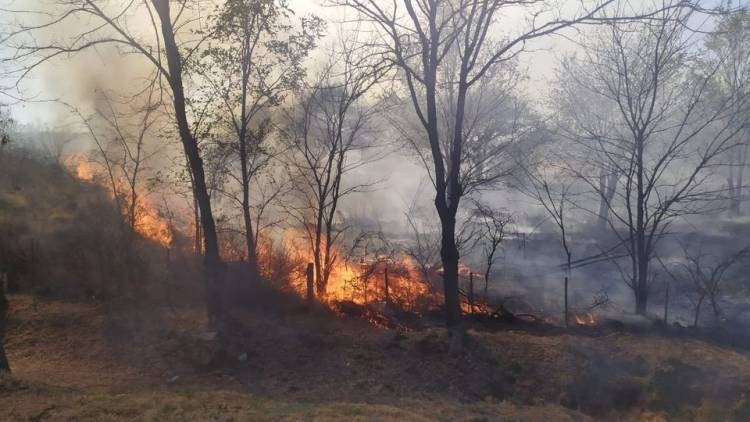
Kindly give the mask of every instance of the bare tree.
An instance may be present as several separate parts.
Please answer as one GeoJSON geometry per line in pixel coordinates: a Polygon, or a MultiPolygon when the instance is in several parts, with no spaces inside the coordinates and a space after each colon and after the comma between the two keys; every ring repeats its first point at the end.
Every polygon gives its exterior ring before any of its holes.
{"type": "Polygon", "coordinates": [[[712,169],[726,152],[735,147],[739,128],[733,124],[738,117],[736,111],[747,109],[747,99],[742,96],[725,97],[717,107],[709,103],[709,88],[718,70],[717,66],[699,72],[691,65],[690,54],[694,34],[686,29],[693,12],[688,7],[666,8],[649,21],[609,24],[584,44],[584,57],[568,68],[580,89],[589,91],[614,105],[618,112],[612,116],[614,129],[604,137],[578,143],[585,159],[600,158],[605,161],[588,167],[580,160],[569,169],[587,186],[597,199],[606,201],[610,217],[608,223],[631,259],[625,280],[634,293],[636,313],[645,314],[649,291],[649,265],[655,254],[657,245],[677,218],[685,215],[715,211],[725,191],[712,177],[712,169]],[[604,167],[620,175],[617,193],[610,200],[608,189],[599,183],[600,171],[604,167]]]}
{"type": "Polygon", "coordinates": [[[572,266],[572,253],[568,239],[569,227],[569,208],[572,204],[571,198],[572,180],[566,180],[559,167],[550,166],[548,162],[539,166],[537,171],[526,170],[527,182],[519,185],[523,186],[522,191],[534,199],[543,207],[547,214],[553,221],[559,230],[561,243],[566,258],[563,296],[564,300],[564,323],[567,327],[569,321],[569,314],[568,291],[572,266]],[[557,180],[559,183],[554,183],[550,180],[557,180]],[[544,170],[545,165],[548,170],[544,170]]]}
{"type": "MultiPolygon", "coordinates": [[[[612,142],[613,136],[617,129],[611,117],[619,112],[615,105],[608,98],[601,96],[587,88],[583,89],[579,82],[575,80],[569,68],[576,66],[575,55],[571,58],[563,59],[559,68],[556,81],[552,89],[552,103],[556,112],[553,118],[555,133],[565,139],[573,140],[578,143],[596,145],[606,139],[612,142]]],[[[584,156],[589,166],[598,167],[598,191],[602,193],[599,202],[597,216],[599,225],[604,229],[608,228],[609,214],[609,203],[613,202],[621,175],[617,168],[612,166],[607,157],[606,153],[596,148],[589,148],[584,156]],[[592,151],[603,156],[589,154],[592,151]]]]}
{"type": "Polygon", "coordinates": [[[136,232],[136,226],[142,201],[140,194],[145,191],[144,173],[149,160],[157,153],[158,149],[149,151],[146,137],[153,136],[154,126],[158,121],[157,111],[160,106],[154,97],[153,83],[145,96],[145,104],[138,104],[139,98],[128,99],[125,104],[118,103],[108,93],[99,92],[98,107],[93,116],[86,117],[77,109],[72,109],[82,120],[96,147],[94,153],[95,158],[104,168],[112,195],[118,207],[125,214],[124,227],[131,241],[136,232]],[[125,111],[118,109],[123,105],[127,105],[131,109],[125,111]]]}
{"type": "Polygon", "coordinates": [[[459,296],[458,271],[459,252],[456,243],[456,215],[462,197],[481,186],[496,182],[506,174],[504,163],[498,168],[472,165],[465,152],[465,146],[472,138],[472,124],[467,118],[467,104],[471,91],[481,85],[501,63],[506,62],[521,53],[528,42],[578,23],[591,20],[612,1],[600,2],[578,14],[565,19],[561,13],[540,2],[523,3],[521,11],[528,13],[530,26],[519,33],[500,40],[492,38],[493,29],[500,25],[502,13],[518,4],[497,0],[488,1],[472,0],[438,0],[424,1],[402,0],[384,4],[376,0],[334,0],[335,4],[350,6],[382,34],[385,54],[398,68],[409,93],[409,100],[428,140],[429,150],[425,164],[432,176],[436,191],[435,204],[441,223],[441,253],[446,311],[446,322],[451,332],[451,351],[459,351],[462,346],[461,312],[459,296]],[[450,91],[449,123],[450,133],[441,136],[445,116],[441,116],[439,97],[446,90],[450,91]],[[446,80],[444,70],[454,63],[457,70],[446,80]]]}
{"type": "Polygon", "coordinates": [[[508,232],[508,226],[513,223],[513,216],[509,213],[503,210],[496,210],[478,201],[474,201],[473,214],[473,221],[480,226],[478,233],[478,241],[481,245],[485,264],[483,299],[486,304],[488,297],[488,288],[496,258],[497,252],[502,248],[502,244],[505,239],[508,232]]]}
{"type": "MultiPolygon", "coordinates": [[[[719,105],[727,97],[747,96],[750,83],[750,12],[743,10],[728,14],[721,19],[716,30],[710,34],[705,43],[707,50],[706,67],[719,67],[714,83],[717,90],[719,105]]],[[[750,114],[738,107],[734,124],[742,128],[737,134],[738,140],[735,147],[727,151],[727,184],[729,204],[727,209],[731,215],[739,215],[744,197],[745,184],[744,173],[748,163],[748,155],[750,147],[750,114]]]]}
{"type": "Polygon", "coordinates": [[[681,244],[685,261],[680,264],[688,279],[695,294],[691,299],[694,307],[694,315],[693,326],[698,327],[702,306],[707,298],[713,311],[714,324],[719,324],[721,314],[719,300],[727,271],[736,264],[750,254],[750,247],[742,249],[734,253],[719,257],[702,251],[700,247],[696,248],[691,248],[686,245],[681,244]]]}
{"type": "Polygon", "coordinates": [[[216,14],[211,20],[208,32],[210,44],[195,68],[205,82],[203,97],[210,117],[219,146],[230,151],[229,161],[224,163],[226,173],[240,188],[239,194],[233,191],[222,191],[241,206],[246,248],[246,261],[252,273],[257,273],[256,238],[254,231],[250,191],[255,179],[277,153],[268,142],[273,130],[269,115],[272,109],[280,104],[289,92],[298,87],[304,72],[302,61],[314,46],[322,27],[322,21],[316,18],[301,18],[299,31],[293,29],[292,12],[285,1],[271,0],[229,0],[220,5],[216,14]]]}
{"type": "Polygon", "coordinates": [[[303,226],[312,251],[315,274],[316,294],[321,300],[325,297],[327,285],[333,266],[338,258],[334,245],[344,228],[340,221],[339,206],[343,197],[368,187],[367,183],[347,183],[346,174],[368,162],[366,155],[373,145],[371,128],[367,126],[377,110],[377,106],[363,97],[378,82],[387,69],[387,64],[356,45],[356,39],[341,40],[341,48],[333,53],[331,60],[321,72],[317,80],[303,91],[295,108],[289,114],[290,128],[285,135],[289,148],[287,164],[290,172],[297,203],[287,205],[287,212],[303,226]]]}
{"type": "Polygon", "coordinates": [[[409,244],[405,246],[405,252],[417,265],[424,280],[428,282],[432,281],[439,267],[440,239],[440,227],[436,224],[429,223],[435,220],[421,215],[415,201],[413,202],[405,213],[404,213],[407,225],[412,238],[409,244]]]}
{"type": "Polygon", "coordinates": [[[20,82],[41,65],[59,58],[106,45],[121,49],[122,52],[138,54],[151,64],[160,81],[159,86],[171,95],[174,117],[193,182],[194,192],[199,209],[204,243],[204,263],[208,312],[211,322],[215,323],[221,321],[220,285],[223,279],[223,265],[220,258],[214,218],[202,160],[197,140],[192,132],[187,112],[183,65],[202,46],[202,40],[178,37],[178,33],[189,30],[199,14],[191,13],[191,9],[200,8],[201,2],[184,0],[177,2],[167,0],[133,1],[119,5],[93,0],[58,0],[50,11],[40,12],[30,9],[4,12],[14,14],[21,23],[4,34],[3,43],[11,47],[14,54],[3,59],[3,64],[13,64],[16,70],[10,72],[20,82]],[[134,31],[128,21],[135,15],[142,16],[151,26],[141,33],[134,31]],[[81,27],[80,31],[66,39],[55,39],[46,43],[48,33],[56,31],[60,34],[67,34],[67,27],[81,27]],[[82,27],[79,22],[86,22],[89,26],[82,27]],[[177,13],[172,14],[174,4],[177,13]]]}

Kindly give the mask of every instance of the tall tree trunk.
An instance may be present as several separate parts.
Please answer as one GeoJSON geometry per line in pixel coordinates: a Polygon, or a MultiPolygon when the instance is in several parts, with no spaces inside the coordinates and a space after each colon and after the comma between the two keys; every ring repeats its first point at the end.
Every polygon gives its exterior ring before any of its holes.
{"type": "Polygon", "coordinates": [[[325,283],[326,281],[323,276],[322,243],[323,242],[322,235],[322,221],[323,205],[319,203],[318,212],[316,223],[315,242],[313,249],[313,255],[315,267],[315,279],[316,295],[320,301],[325,295],[326,287],[325,283]]]}
{"type": "Polygon", "coordinates": [[[249,192],[250,188],[250,175],[248,171],[248,129],[249,121],[247,101],[248,101],[248,88],[250,76],[251,56],[250,37],[248,33],[247,22],[243,25],[245,34],[241,64],[242,73],[241,90],[241,108],[238,137],[239,145],[239,154],[241,169],[243,221],[244,220],[247,255],[247,265],[251,275],[256,276],[258,273],[257,258],[255,240],[250,212],[249,192]]]}
{"type": "Polygon", "coordinates": [[[442,231],[441,240],[441,256],[443,267],[443,278],[446,313],[446,323],[451,335],[451,348],[455,351],[459,351],[462,346],[462,330],[460,302],[458,284],[458,274],[459,254],[455,240],[455,217],[448,214],[445,218],[441,218],[442,231]]]}
{"type": "Polygon", "coordinates": [[[222,317],[221,288],[223,283],[224,269],[219,253],[218,239],[205,177],[204,168],[197,142],[192,133],[188,123],[182,75],[182,59],[177,45],[171,20],[169,0],[151,0],[159,17],[164,46],[167,58],[169,73],[168,81],[172,90],[175,115],[182,145],[192,174],[194,185],[194,195],[199,207],[204,245],[204,272],[207,296],[207,308],[210,321],[215,328],[219,328],[222,317]]]}
{"type": "Polygon", "coordinates": [[[694,318],[693,327],[697,327],[700,318],[700,314],[703,302],[705,298],[705,294],[701,294],[696,305],[695,306],[695,311],[694,318]]]}
{"type": "Polygon", "coordinates": [[[719,324],[721,316],[717,299],[715,292],[711,292],[710,294],[709,292],[709,298],[712,308],[714,320],[714,324],[717,325],[719,324]]]}
{"type": "Polygon", "coordinates": [[[240,157],[242,176],[242,199],[243,217],[245,229],[245,235],[247,254],[247,266],[252,276],[256,276],[258,272],[257,258],[254,231],[250,212],[249,189],[249,179],[247,169],[246,147],[244,141],[240,141],[240,157]]]}
{"type": "Polygon", "coordinates": [[[635,310],[638,315],[646,315],[648,292],[648,264],[650,257],[650,251],[647,250],[646,227],[646,197],[644,191],[644,141],[641,135],[637,138],[636,153],[636,208],[636,226],[633,234],[636,236],[635,245],[636,272],[633,288],[634,286],[635,299],[636,305],[635,310]]]}
{"type": "Polygon", "coordinates": [[[599,224],[603,227],[605,227],[607,222],[609,209],[608,205],[606,201],[607,183],[607,177],[605,169],[601,167],[599,177],[599,182],[600,202],[598,216],[599,224]]]}
{"type": "Polygon", "coordinates": [[[638,267],[638,272],[637,279],[635,283],[635,289],[636,313],[639,315],[646,315],[648,296],[648,262],[647,257],[639,256],[638,267]]]}

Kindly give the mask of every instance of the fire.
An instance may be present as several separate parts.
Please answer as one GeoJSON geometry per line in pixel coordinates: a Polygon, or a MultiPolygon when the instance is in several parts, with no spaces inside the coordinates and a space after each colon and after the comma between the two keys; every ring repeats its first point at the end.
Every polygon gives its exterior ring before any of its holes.
{"type": "Polygon", "coordinates": [[[136,214],[136,219],[135,230],[141,235],[147,238],[155,241],[165,247],[169,247],[172,243],[173,239],[173,231],[169,221],[164,218],[156,207],[147,203],[139,205],[139,210],[136,214]]]}
{"type": "Polygon", "coordinates": [[[584,315],[580,315],[576,314],[575,317],[575,321],[577,325],[584,326],[591,326],[596,324],[596,320],[593,314],[589,312],[588,312],[584,315]]]}
{"type": "MultiPolygon", "coordinates": [[[[158,207],[148,201],[146,192],[140,191],[137,194],[137,201],[135,215],[135,223],[134,227],[136,232],[146,238],[155,241],[165,247],[170,247],[173,239],[173,231],[171,225],[167,219],[165,219],[159,211],[158,207]]],[[[79,155],[69,155],[65,161],[67,165],[78,179],[89,182],[97,182],[105,185],[104,168],[100,165],[89,160],[85,156],[79,155]]],[[[117,186],[118,190],[127,192],[129,189],[122,186],[117,186]]],[[[110,195],[114,195],[111,186],[107,185],[107,189],[110,195]]]]}
{"type": "Polygon", "coordinates": [[[98,165],[86,159],[86,157],[80,154],[74,154],[67,157],[65,160],[65,165],[73,171],[78,179],[89,182],[93,181],[95,177],[103,171],[98,165]]]}
{"type": "MultiPolygon", "coordinates": [[[[359,305],[363,305],[387,301],[404,309],[414,309],[425,303],[435,303],[438,298],[431,288],[428,281],[423,278],[418,268],[411,258],[403,254],[396,257],[389,257],[372,255],[349,258],[337,247],[333,252],[334,258],[324,296],[317,299],[330,305],[340,302],[352,302],[359,305]]],[[[299,268],[291,278],[290,283],[294,291],[301,296],[306,296],[306,277],[305,270],[307,263],[314,262],[311,244],[304,233],[290,229],[285,231],[280,240],[282,247],[299,268]]],[[[266,259],[270,254],[265,252],[260,255],[260,260],[266,259]]]]}

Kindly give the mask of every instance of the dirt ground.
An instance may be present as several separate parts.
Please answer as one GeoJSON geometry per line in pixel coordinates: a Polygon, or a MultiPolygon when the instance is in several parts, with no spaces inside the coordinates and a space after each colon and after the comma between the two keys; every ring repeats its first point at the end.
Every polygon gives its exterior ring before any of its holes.
{"type": "Polygon", "coordinates": [[[620,332],[593,335],[577,332],[544,333],[513,327],[493,332],[469,330],[465,354],[458,356],[448,355],[445,331],[439,328],[398,332],[374,327],[364,320],[338,317],[323,310],[307,312],[299,306],[279,310],[270,305],[232,313],[232,337],[218,342],[204,328],[200,311],[170,308],[149,311],[117,309],[100,304],[43,300],[17,295],[11,297],[11,319],[6,345],[13,373],[0,379],[0,420],[487,420],[539,421],[622,420],[750,420],[750,360],[744,352],[722,348],[696,340],[620,332]]]}

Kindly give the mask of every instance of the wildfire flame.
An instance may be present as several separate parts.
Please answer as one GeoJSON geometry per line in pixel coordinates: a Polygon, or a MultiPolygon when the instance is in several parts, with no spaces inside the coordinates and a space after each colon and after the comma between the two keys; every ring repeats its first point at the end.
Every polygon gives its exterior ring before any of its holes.
{"type": "MultiPolygon", "coordinates": [[[[415,309],[417,305],[426,302],[435,302],[437,298],[411,258],[403,254],[395,258],[371,255],[348,259],[339,248],[334,248],[333,253],[336,257],[332,265],[324,296],[317,299],[328,304],[348,301],[361,305],[386,301],[386,267],[388,288],[387,299],[390,303],[395,304],[404,309],[415,309]]],[[[306,296],[306,277],[305,270],[307,263],[315,263],[311,246],[305,234],[289,228],[283,234],[281,242],[286,251],[300,266],[290,281],[292,289],[301,296],[306,296]]]]}
{"type": "Polygon", "coordinates": [[[584,326],[591,326],[596,324],[596,320],[593,314],[588,312],[586,314],[582,315],[575,314],[575,321],[577,325],[584,326]]]}
{"type": "MultiPolygon", "coordinates": [[[[173,232],[169,221],[162,216],[157,206],[149,202],[147,193],[139,190],[137,193],[138,198],[135,215],[135,231],[144,237],[154,241],[165,247],[170,247],[173,239],[173,232]]],[[[104,168],[80,155],[70,155],[65,161],[67,166],[70,168],[75,177],[82,181],[99,183],[105,185],[105,178],[101,177],[104,173],[104,168]]],[[[114,194],[110,186],[105,186],[112,197],[114,194]]],[[[123,187],[118,185],[118,189],[123,187]]],[[[121,189],[125,191],[128,189],[121,189]]]]}

